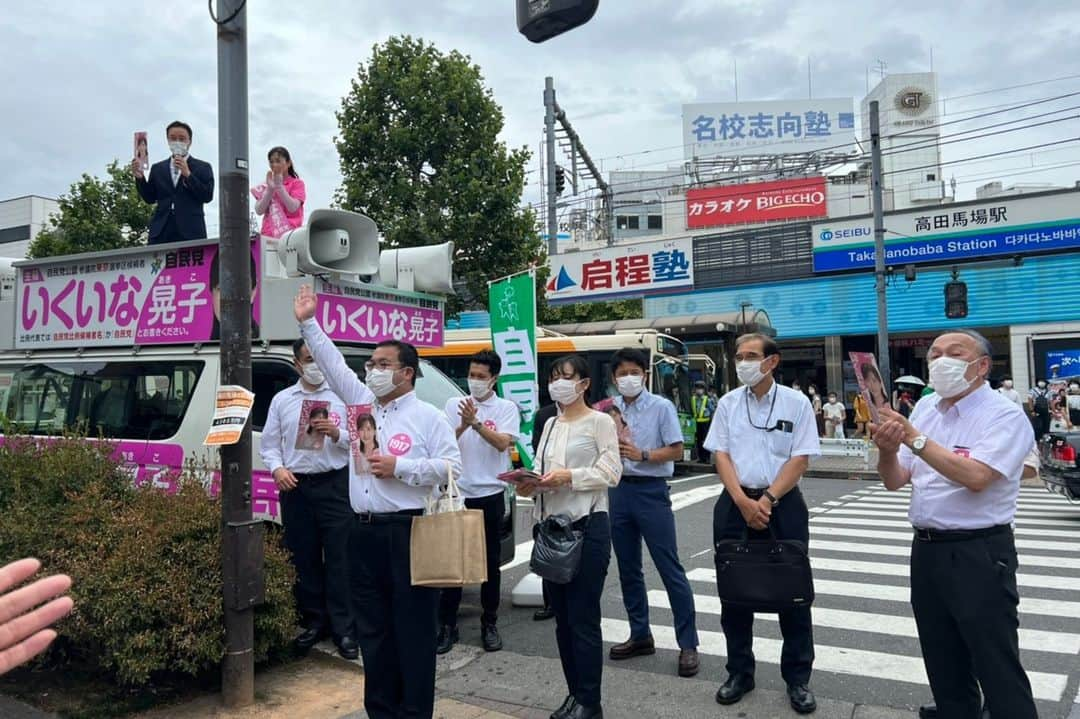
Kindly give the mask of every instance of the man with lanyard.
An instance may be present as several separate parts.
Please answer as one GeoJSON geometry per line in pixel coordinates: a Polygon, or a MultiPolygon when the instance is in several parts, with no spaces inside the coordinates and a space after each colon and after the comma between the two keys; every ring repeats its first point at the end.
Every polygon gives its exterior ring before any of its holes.
{"type": "Polygon", "coordinates": [[[911,553],[911,600],[926,670],[936,705],[920,708],[920,717],[977,717],[980,710],[980,689],[992,718],[1033,719],[1037,716],[1030,682],[1020,662],[1018,643],[1017,555],[1012,528],[1025,459],[1034,446],[1034,434],[1020,407],[990,387],[986,379],[992,367],[989,341],[974,331],[958,330],[939,335],[928,352],[929,374],[937,396],[919,403],[909,420],[888,408],[880,409],[882,423],[873,437],[880,450],[878,471],[888,489],[897,490],[911,482],[909,518],[915,530],[911,553]]]}
{"type": "MultiPolygon", "coordinates": [[[[505,505],[504,494],[506,486],[496,476],[511,468],[509,450],[520,431],[520,411],[515,403],[497,396],[495,389],[501,368],[501,358],[492,350],[483,350],[470,358],[468,382],[470,396],[466,398],[455,397],[446,402],[445,413],[455,428],[462,464],[462,474],[458,484],[468,509],[477,509],[483,511],[487,562],[487,581],[481,585],[481,639],[484,650],[490,652],[502,650],[503,644],[496,626],[500,597],[500,537],[505,505]]],[[[462,595],[460,588],[442,590],[440,606],[440,628],[436,652],[441,655],[449,652],[458,640],[457,615],[462,595]]]]}
{"type": "Polygon", "coordinates": [[[349,594],[348,542],[351,513],[349,503],[349,434],[345,427],[346,410],[340,399],[331,392],[322,373],[302,339],[293,343],[294,367],[300,376],[296,384],[281,391],[272,398],[262,433],[260,450],[262,461],[271,471],[280,496],[282,522],[286,547],[290,550],[297,575],[295,593],[306,630],[296,639],[296,647],[304,652],[330,633],[342,657],[353,660],[359,655],[349,594]],[[317,450],[297,450],[297,431],[308,431],[308,426],[300,427],[304,401],[328,402],[329,417],[310,420],[311,430],[324,436],[322,448],[317,450]]]}
{"type": "Polygon", "coordinates": [[[649,622],[649,608],[642,568],[642,538],[646,544],[666,589],[674,619],[677,641],[680,648],[678,675],[684,677],[695,676],[699,671],[698,640],[693,594],[678,556],[676,529],[667,480],[674,474],[674,461],[683,457],[683,437],[674,406],[668,399],[650,393],[644,386],[649,362],[645,354],[635,348],[623,348],[613,354],[611,362],[613,375],[619,395],[614,400],[630,430],[631,442],[620,441],[620,450],[623,463],[622,482],[608,491],[612,541],[618,564],[620,582],[631,634],[628,640],[611,648],[610,659],[619,660],[656,653],[649,622]]]}
{"type": "Polygon", "coordinates": [[[348,405],[370,405],[378,429],[380,453],[367,457],[371,473],[350,472],[349,498],[354,514],[349,540],[351,594],[365,674],[364,705],[370,719],[432,717],[434,701],[438,590],[411,585],[410,540],[412,518],[421,515],[436,486],[447,484],[449,471],[460,474],[460,451],[444,412],[418,399],[414,389],[420,366],[415,346],[391,339],[378,344],[366,366],[366,381],[361,381],[314,319],[317,301],[314,291],[305,284],[295,300],[295,314],[309,350],[324,373],[331,389],[348,405]]]}
{"type": "MultiPolygon", "coordinates": [[[[714,508],[714,539],[770,538],[809,541],[809,511],[797,485],[811,458],[821,453],[814,410],[806,396],[774,381],[773,374],[780,363],[780,351],[772,338],[759,334],[745,334],[736,340],[735,362],[738,377],[743,386],[724,395],[718,404],[705,446],[714,452],[715,466],[725,488],[714,508]]],[[[778,612],[783,641],[781,669],[791,707],[800,714],[816,711],[816,699],[808,687],[814,655],[810,606],[803,606],[778,612]]],[[[717,703],[734,704],[754,688],[755,661],[752,649],[753,610],[723,603],[721,621],[727,644],[727,670],[729,675],[716,694],[717,703]]]]}
{"type": "Polygon", "coordinates": [[[709,422],[715,407],[713,398],[706,396],[705,382],[699,381],[695,383],[694,393],[691,398],[691,407],[696,426],[695,444],[699,460],[704,463],[708,463],[710,459],[709,453],[704,447],[704,441],[708,432],[709,422]]]}

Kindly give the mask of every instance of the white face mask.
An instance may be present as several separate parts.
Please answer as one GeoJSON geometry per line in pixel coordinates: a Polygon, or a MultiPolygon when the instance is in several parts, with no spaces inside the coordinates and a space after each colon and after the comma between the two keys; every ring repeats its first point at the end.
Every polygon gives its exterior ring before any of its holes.
{"type": "Polygon", "coordinates": [[[175,156],[185,157],[188,153],[188,143],[177,141],[170,141],[169,144],[170,153],[175,156]]]}
{"type": "Polygon", "coordinates": [[[1041,380],[1037,382],[1037,384],[1038,388],[1043,389],[1046,387],[1046,382],[1041,380]]]}
{"type": "Polygon", "coordinates": [[[1071,393],[1075,393],[1080,392],[1080,384],[1070,384],[1069,387],[1069,392],[1071,393]]]}
{"type": "Polygon", "coordinates": [[[468,379],[468,386],[472,397],[479,400],[486,397],[490,392],[492,388],[491,380],[471,379],[468,379]]]}
{"type": "Polygon", "coordinates": [[[323,373],[320,369],[314,362],[303,364],[302,378],[308,383],[315,386],[320,386],[325,382],[325,377],[323,373]]]}
{"type": "Polygon", "coordinates": [[[377,398],[381,398],[391,393],[399,386],[393,382],[393,377],[396,370],[390,369],[373,369],[367,372],[365,384],[377,398]]]}
{"type": "Polygon", "coordinates": [[[1003,386],[1007,389],[1012,389],[1013,385],[1013,383],[1011,380],[1007,380],[1003,382],[1003,386]]]}
{"type": "Polygon", "coordinates": [[[624,397],[629,398],[634,398],[641,394],[644,388],[644,378],[640,375],[632,374],[619,377],[616,380],[617,391],[624,397]]]}
{"type": "Polygon", "coordinates": [[[816,394],[816,390],[813,388],[809,388],[807,391],[810,396],[814,396],[816,394]]]}
{"type": "Polygon", "coordinates": [[[556,402],[564,406],[572,404],[581,396],[582,392],[577,389],[579,381],[564,379],[560,379],[549,383],[548,388],[550,397],[556,402]]]}
{"type": "Polygon", "coordinates": [[[767,373],[761,372],[761,365],[763,361],[757,360],[755,361],[744,361],[736,363],[736,370],[737,376],[741,383],[749,387],[755,386],[767,377],[767,373]]]}
{"type": "Polygon", "coordinates": [[[939,357],[931,362],[929,369],[929,379],[936,393],[942,397],[948,399],[961,394],[969,388],[974,381],[966,379],[965,375],[969,366],[979,360],[974,360],[969,362],[958,358],[948,357],[939,357]]]}

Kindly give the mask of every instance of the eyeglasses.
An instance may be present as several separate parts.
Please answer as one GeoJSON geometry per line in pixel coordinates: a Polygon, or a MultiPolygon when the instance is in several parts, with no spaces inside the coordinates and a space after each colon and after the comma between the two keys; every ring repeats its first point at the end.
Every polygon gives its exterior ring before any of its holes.
{"type": "Polygon", "coordinates": [[[365,371],[370,371],[377,368],[381,370],[398,368],[402,365],[398,364],[395,368],[395,363],[388,360],[384,360],[377,363],[370,360],[364,363],[365,371]]]}

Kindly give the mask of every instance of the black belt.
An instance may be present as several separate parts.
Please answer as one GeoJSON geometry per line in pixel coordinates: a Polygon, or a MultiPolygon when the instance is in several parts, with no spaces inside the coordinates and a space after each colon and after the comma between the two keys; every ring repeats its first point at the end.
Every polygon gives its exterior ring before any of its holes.
{"type": "Polygon", "coordinates": [[[631,484],[642,484],[656,482],[665,482],[670,478],[666,477],[640,476],[628,475],[624,474],[620,481],[631,484]]]}
{"type": "Polygon", "coordinates": [[[318,473],[303,473],[293,472],[294,476],[299,480],[320,480],[332,478],[340,474],[347,467],[342,467],[340,468],[334,469],[318,473]]]}
{"type": "Polygon", "coordinates": [[[591,512],[590,514],[575,521],[571,525],[573,529],[584,531],[588,528],[591,518],[596,515],[607,514],[606,512],[591,512]]]}
{"type": "Polygon", "coordinates": [[[913,527],[916,540],[927,542],[951,542],[967,540],[1007,533],[1011,533],[1012,529],[1010,525],[998,525],[989,527],[975,529],[955,530],[945,530],[913,527]]]}
{"type": "Polygon", "coordinates": [[[393,512],[378,513],[372,512],[362,512],[354,513],[355,518],[358,522],[363,524],[411,522],[413,517],[420,516],[424,513],[422,509],[406,509],[393,512]]]}
{"type": "Polygon", "coordinates": [[[760,499],[768,488],[755,488],[740,486],[743,492],[749,499],[760,499]]]}

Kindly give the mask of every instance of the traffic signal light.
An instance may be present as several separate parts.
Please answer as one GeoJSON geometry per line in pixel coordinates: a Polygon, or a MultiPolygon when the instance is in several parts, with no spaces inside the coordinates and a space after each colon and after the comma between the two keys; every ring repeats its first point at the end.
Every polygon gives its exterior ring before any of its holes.
{"type": "Polygon", "coordinates": [[[581,25],[589,21],[598,9],[599,0],[517,0],[517,24],[520,33],[534,43],[540,43],[581,25]]]}
{"type": "Polygon", "coordinates": [[[560,166],[556,166],[555,171],[555,192],[556,196],[561,196],[565,188],[565,170],[560,166]]]}
{"type": "Polygon", "coordinates": [[[946,317],[950,319],[959,319],[967,317],[968,313],[967,296],[967,287],[965,283],[958,280],[955,271],[953,275],[953,280],[945,284],[944,288],[945,296],[945,309],[946,317]]]}

